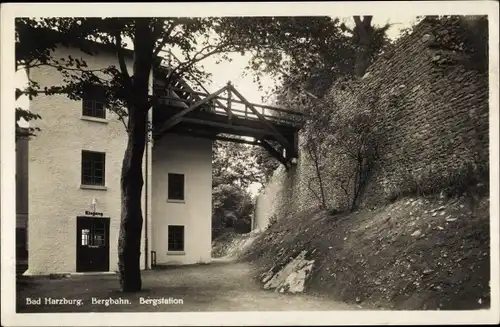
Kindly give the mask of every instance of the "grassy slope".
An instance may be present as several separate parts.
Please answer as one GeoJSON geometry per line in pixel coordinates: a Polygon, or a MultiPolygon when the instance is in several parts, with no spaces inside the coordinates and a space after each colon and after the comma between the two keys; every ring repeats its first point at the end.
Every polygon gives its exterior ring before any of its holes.
{"type": "Polygon", "coordinates": [[[490,275],[489,252],[489,200],[485,198],[474,201],[462,197],[444,200],[436,198],[401,199],[389,205],[346,215],[331,216],[323,212],[304,213],[288,220],[283,219],[258,236],[251,247],[244,254],[242,259],[253,262],[258,269],[259,274],[272,268],[276,271],[303,250],[309,250],[309,257],[316,259],[312,275],[306,283],[307,292],[328,294],[339,300],[359,303],[365,307],[379,307],[391,309],[472,309],[489,307],[489,285],[490,275]]]}
{"type": "Polygon", "coordinates": [[[232,257],[237,258],[250,247],[255,239],[259,234],[252,232],[244,234],[230,233],[224,234],[217,238],[212,242],[212,258],[232,257]]]}

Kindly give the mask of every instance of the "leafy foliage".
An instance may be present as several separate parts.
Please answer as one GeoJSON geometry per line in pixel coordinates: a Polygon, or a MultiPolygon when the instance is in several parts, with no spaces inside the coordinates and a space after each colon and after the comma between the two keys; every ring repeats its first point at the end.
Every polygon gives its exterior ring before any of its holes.
{"type": "Polygon", "coordinates": [[[464,53],[471,56],[471,60],[468,61],[468,65],[482,73],[486,73],[488,70],[488,16],[462,16],[455,15],[451,16],[426,16],[424,20],[430,21],[434,24],[449,27],[434,35],[432,47],[445,50],[464,53]]]}
{"type": "MultiPolygon", "coordinates": [[[[68,45],[77,40],[79,36],[66,29],[67,25],[61,24],[60,29],[63,33],[47,33],[48,29],[57,25],[58,21],[54,18],[42,20],[38,20],[27,18],[18,18],[15,22],[15,66],[16,72],[23,71],[29,72],[30,69],[43,66],[50,66],[57,67],[59,71],[63,68],[57,64],[52,54],[58,44],[68,45]]],[[[39,83],[31,79],[27,74],[28,80],[27,85],[16,88],[15,93],[16,101],[22,96],[26,96],[31,100],[36,96],[42,93],[48,95],[62,92],[63,87],[59,86],[54,86],[41,90],[39,83]]],[[[34,136],[36,131],[41,130],[36,127],[20,128],[18,123],[22,119],[27,122],[42,118],[39,114],[31,112],[25,108],[16,107],[15,114],[16,134],[16,138],[34,136]]],[[[67,22],[71,21],[69,18],[67,22]]]]}
{"type": "Polygon", "coordinates": [[[254,206],[253,200],[247,190],[235,184],[220,184],[213,188],[212,219],[212,237],[215,238],[225,232],[225,229],[230,229],[238,233],[243,233],[250,232],[251,226],[251,222],[254,206]]]}
{"type": "Polygon", "coordinates": [[[231,229],[238,233],[249,232],[254,203],[248,188],[253,183],[263,183],[265,179],[265,174],[262,169],[258,160],[253,153],[260,153],[258,147],[244,144],[228,142],[215,141],[213,145],[212,180],[212,235],[214,238],[223,234],[225,229],[231,229]]]}
{"type": "Polygon", "coordinates": [[[213,158],[212,162],[213,180],[213,187],[223,184],[234,184],[245,189],[249,187],[253,183],[260,183],[264,182],[264,175],[257,160],[253,155],[255,146],[237,143],[218,141],[213,142],[213,158]]]}
{"type": "MultiPolygon", "coordinates": [[[[278,104],[288,105],[292,103],[300,102],[303,95],[321,98],[332,84],[339,78],[351,77],[355,74],[356,53],[360,51],[360,27],[350,28],[338,18],[323,16],[308,17],[299,16],[295,17],[244,17],[238,20],[222,19],[221,28],[225,34],[246,43],[252,54],[248,69],[255,74],[255,82],[260,84],[260,79],[263,74],[268,74],[275,78],[276,86],[268,92],[273,96],[277,95],[276,100],[278,104]]],[[[368,65],[389,41],[385,34],[390,25],[379,27],[371,26],[371,17],[363,27],[363,31],[367,32],[368,38],[368,65]]]]}

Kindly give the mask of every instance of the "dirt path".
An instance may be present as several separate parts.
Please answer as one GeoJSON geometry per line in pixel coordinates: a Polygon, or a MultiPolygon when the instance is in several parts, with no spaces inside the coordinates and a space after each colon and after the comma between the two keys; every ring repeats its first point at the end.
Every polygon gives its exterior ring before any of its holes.
{"type": "Polygon", "coordinates": [[[19,312],[52,312],[151,311],[281,311],[324,310],[349,310],[358,308],[326,298],[303,294],[299,295],[283,294],[263,289],[261,285],[252,278],[252,269],[248,264],[229,261],[221,259],[207,265],[183,266],[143,272],[143,280],[144,290],[137,294],[124,294],[118,291],[117,275],[95,276],[73,276],[67,279],[53,280],[45,278],[21,278],[17,302],[19,312]],[[49,305],[44,304],[46,298],[55,299],[82,299],[81,306],[71,304],[49,305]],[[104,302],[100,304],[92,304],[92,298],[99,299],[127,299],[130,304],[116,304],[106,306],[104,302]],[[164,298],[171,303],[166,303],[155,305],[151,303],[140,303],[140,297],[153,299],[164,298]],[[41,305],[26,305],[26,298],[36,299],[41,297],[41,305]],[[182,304],[171,304],[178,300],[182,300],[182,304]]]}

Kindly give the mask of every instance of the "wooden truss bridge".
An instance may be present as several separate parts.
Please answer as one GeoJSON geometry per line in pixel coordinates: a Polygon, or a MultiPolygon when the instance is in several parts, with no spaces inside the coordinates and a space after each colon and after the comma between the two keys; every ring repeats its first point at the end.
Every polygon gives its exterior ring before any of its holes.
{"type": "Polygon", "coordinates": [[[195,83],[201,91],[195,89],[184,79],[178,79],[168,85],[164,83],[169,68],[162,67],[155,71],[154,84],[154,92],[158,100],[153,112],[153,137],[157,139],[168,133],[173,133],[226,141],[262,146],[273,156],[288,168],[296,162],[298,154],[298,133],[304,122],[304,115],[298,112],[276,107],[251,103],[229,82],[226,86],[213,93],[208,92],[200,83],[193,79],[190,83],[195,83]]]}

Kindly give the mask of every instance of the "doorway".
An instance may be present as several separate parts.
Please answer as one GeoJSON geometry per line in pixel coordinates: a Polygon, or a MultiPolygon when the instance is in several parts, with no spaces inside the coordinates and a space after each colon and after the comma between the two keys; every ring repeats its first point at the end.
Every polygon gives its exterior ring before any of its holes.
{"type": "Polygon", "coordinates": [[[110,218],[94,217],[77,217],[77,249],[76,272],[100,272],[109,271],[109,228],[110,218]]]}

